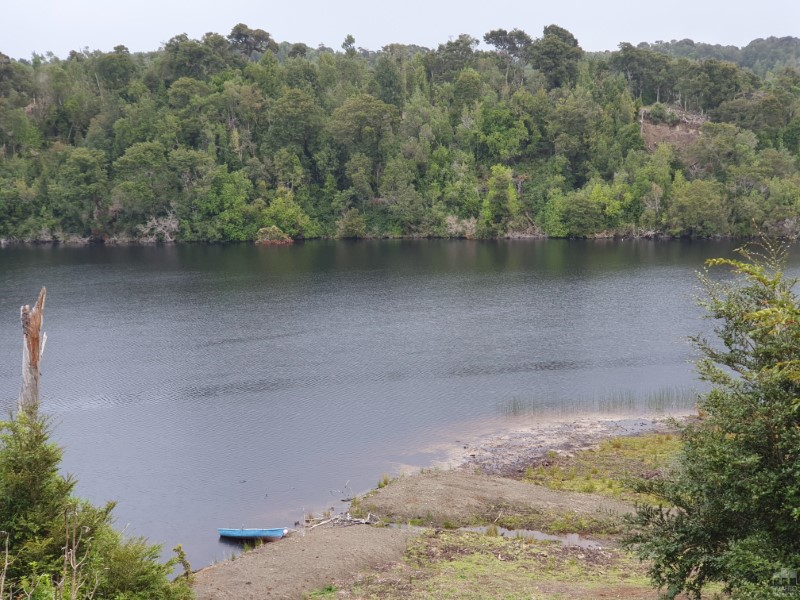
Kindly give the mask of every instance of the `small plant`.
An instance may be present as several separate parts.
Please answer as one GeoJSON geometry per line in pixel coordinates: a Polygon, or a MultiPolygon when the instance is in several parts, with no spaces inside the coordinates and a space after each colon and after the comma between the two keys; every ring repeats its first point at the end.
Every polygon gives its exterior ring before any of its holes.
{"type": "Polygon", "coordinates": [[[350,503],[350,507],[349,511],[352,516],[357,518],[361,518],[367,515],[363,505],[361,498],[353,498],[350,503]]]}
{"type": "Polygon", "coordinates": [[[384,473],[379,480],[377,485],[378,489],[384,488],[385,487],[389,484],[391,480],[389,476],[389,475],[384,473]]]}
{"type": "Polygon", "coordinates": [[[173,552],[175,552],[176,556],[175,560],[181,565],[183,569],[183,573],[180,577],[184,577],[187,581],[191,581],[193,576],[191,566],[183,549],[181,544],[179,544],[173,548],[173,552]]]}
{"type": "Polygon", "coordinates": [[[309,598],[322,598],[332,596],[336,594],[338,590],[334,585],[328,585],[318,590],[310,593],[309,598]]]}

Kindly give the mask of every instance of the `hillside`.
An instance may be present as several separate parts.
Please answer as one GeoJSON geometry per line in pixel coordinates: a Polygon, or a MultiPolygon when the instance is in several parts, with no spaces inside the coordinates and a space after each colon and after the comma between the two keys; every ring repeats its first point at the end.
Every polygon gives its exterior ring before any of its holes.
{"type": "Polygon", "coordinates": [[[489,31],[483,39],[493,50],[478,50],[478,40],[465,34],[431,49],[395,44],[376,51],[361,49],[349,35],[339,50],[275,41],[268,32],[239,24],[226,36],[210,33],[197,40],[178,34],[153,53],[132,54],[122,45],[109,52],[74,51],[66,58],[36,56],[29,62],[0,57],[0,241],[122,242],[279,241],[318,237],[497,237],[534,233],[560,237],[624,234],[689,236],[750,235],[755,229],[787,233],[799,219],[800,71],[785,67],[760,77],[750,70],[718,59],[673,58],[660,51],[623,44],[614,54],[586,55],[571,32],[551,24],[536,38],[519,29],[489,31]],[[676,115],[699,114],[709,121],[688,131],[641,119],[641,107],[676,115]]]}

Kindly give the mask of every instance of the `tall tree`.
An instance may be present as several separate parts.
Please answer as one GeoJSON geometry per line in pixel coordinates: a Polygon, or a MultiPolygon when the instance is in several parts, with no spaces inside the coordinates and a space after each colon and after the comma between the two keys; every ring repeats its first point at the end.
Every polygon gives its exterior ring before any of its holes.
{"type": "Polygon", "coordinates": [[[532,39],[525,31],[518,29],[514,29],[509,32],[501,28],[489,32],[484,35],[484,42],[496,48],[505,62],[505,75],[506,85],[509,81],[509,75],[515,61],[523,61],[532,43],[532,39]]]}
{"type": "Polygon", "coordinates": [[[533,42],[529,47],[528,55],[531,63],[534,67],[543,73],[550,88],[566,86],[573,84],[577,77],[578,63],[583,55],[583,51],[580,47],[577,40],[569,31],[556,25],[549,25],[544,28],[542,37],[533,42]]]}
{"type": "Polygon", "coordinates": [[[233,27],[227,38],[235,50],[239,52],[244,58],[251,59],[257,53],[262,54],[268,51],[273,52],[278,52],[278,44],[274,41],[269,33],[261,29],[252,29],[243,23],[239,23],[233,27]]]}

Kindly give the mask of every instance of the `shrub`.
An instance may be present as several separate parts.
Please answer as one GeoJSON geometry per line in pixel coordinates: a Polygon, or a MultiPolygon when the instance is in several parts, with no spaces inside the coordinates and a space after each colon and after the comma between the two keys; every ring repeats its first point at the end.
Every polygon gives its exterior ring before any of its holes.
{"type": "Polygon", "coordinates": [[[800,304],[792,289],[796,281],[784,278],[784,250],[767,241],[763,256],[741,249],[745,261],[721,259],[709,261],[709,265],[731,267],[737,277],[731,282],[702,277],[707,297],[702,303],[711,318],[717,319],[716,340],[693,339],[702,356],[697,367],[702,379],[714,385],[698,404],[700,419],[681,426],[684,445],[677,469],[663,479],[649,481],[648,490],[674,508],[639,507],[626,539],[641,558],[651,560],[650,576],[670,599],[682,592],[699,599],[702,589],[711,582],[722,582],[735,597],[766,597],[773,592],[773,575],[800,569],[800,411],[800,304]]]}

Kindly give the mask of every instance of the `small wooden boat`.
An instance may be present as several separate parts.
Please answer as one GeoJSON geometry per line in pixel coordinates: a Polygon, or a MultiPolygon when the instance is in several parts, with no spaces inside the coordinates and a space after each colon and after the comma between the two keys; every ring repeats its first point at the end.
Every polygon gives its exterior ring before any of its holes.
{"type": "Polygon", "coordinates": [[[231,538],[243,540],[260,540],[271,541],[281,539],[288,533],[288,529],[284,528],[268,528],[264,529],[256,528],[242,528],[238,529],[226,528],[218,528],[219,537],[231,538]]]}

